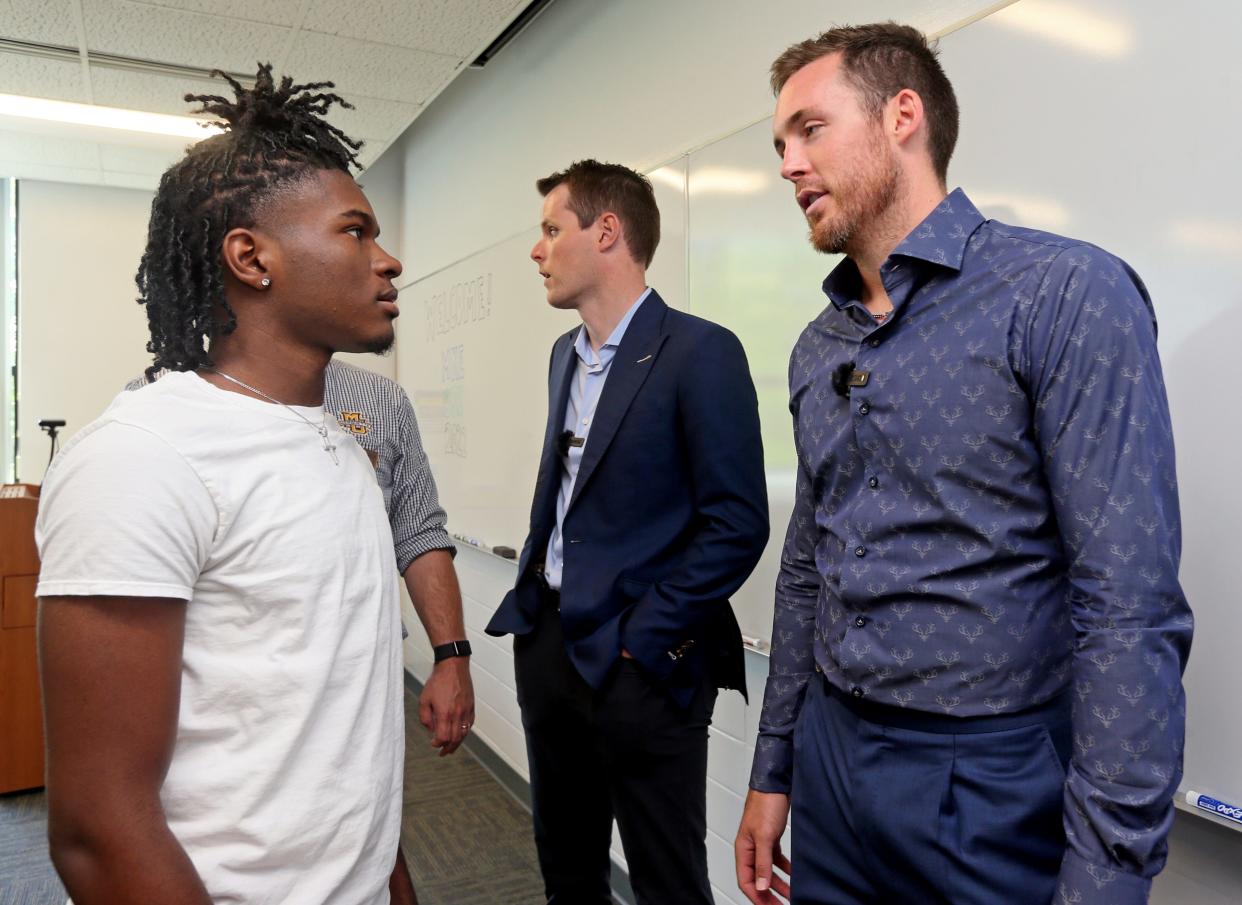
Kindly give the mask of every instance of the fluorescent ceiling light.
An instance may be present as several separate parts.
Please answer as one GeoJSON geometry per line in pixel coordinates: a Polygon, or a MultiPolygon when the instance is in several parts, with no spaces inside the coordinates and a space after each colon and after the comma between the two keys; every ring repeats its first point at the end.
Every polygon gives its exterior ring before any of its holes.
{"type": "Polygon", "coordinates": [[[1176,244],[1193,247],[1198,250],[1225,256],[1242,254],[1242,224],[1235,220],[1198,218],[1184,218],[1173,221],[1169,229],[1169,236],[1176,244]]]}
{"type": "Polygon", "coordinates": [[[676,191],[684,191],[684,175],[678,167],[670,166],[665,166],[646,174],[650,181],[661,184],[676,191]]]}
{"type": "Polygon", "coordinates": [[[689,190],[691,194],[752,194],[764,191],[773,179],[768,172],[747,168],[720,166],[708,166],[699,168],[691,168],[689,176],[689,190]]]}
{"type": "Polygon", "coordinates": [[[1057,0],[1022,0],[992,15],[988,20],[1012,29],[1026,32],[1081,52],[1112,59],[1120,58],[1130,54],[1134,41],[1134,31],[1123,23],[1057,0]]]}
{"type": "Polygon", "coordinates": [[[197,141],[222,132],[219,127],[186,117],[4,94],[0,94],[0,115],[152,134],[182,137],[197,141]]]}

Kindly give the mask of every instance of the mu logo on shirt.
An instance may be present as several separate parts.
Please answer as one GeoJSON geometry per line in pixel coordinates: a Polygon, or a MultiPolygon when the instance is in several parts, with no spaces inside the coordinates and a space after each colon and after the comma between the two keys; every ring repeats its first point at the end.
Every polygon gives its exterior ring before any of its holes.
{"type": "Polygon", "coordinates": [[[370,432],[371,426],[368,418],[364,413],[352,411],[340,411],[337,417],[338,423],[343,430],[356,435],[365,435],[370,432]]]}

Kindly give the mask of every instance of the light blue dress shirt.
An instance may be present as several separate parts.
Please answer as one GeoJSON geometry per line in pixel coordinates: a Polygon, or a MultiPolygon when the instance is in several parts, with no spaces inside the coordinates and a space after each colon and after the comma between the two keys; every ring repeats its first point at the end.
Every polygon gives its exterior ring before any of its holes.
{"type": "Polygon", "coordinates": [[[544,566],[545,579],[551,588],[560,589],[564,562],[563,522],[574,487],[596,408],[601,397],[612,361],[632,318],[651,291],[649,286],[629,309],[597,353],[591,346],[585,325],[579,329],[574,346],[578,359],[565,413],[564,428],[583,440],[581,445],[569,447],[567,455],[562,458],[561,483],[557,500],[556,523],[550,538],[544,566]]]}

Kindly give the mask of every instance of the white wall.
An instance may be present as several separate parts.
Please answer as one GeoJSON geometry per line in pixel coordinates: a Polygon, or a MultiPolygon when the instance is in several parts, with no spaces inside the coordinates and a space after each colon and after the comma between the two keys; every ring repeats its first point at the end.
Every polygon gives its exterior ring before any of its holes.
{"type": "Polygon", "coordinates": [[[43,418],[64,418],[68,423],[61,435],[62,442],[98,416],[121,388],[148,365],[146,313],[135,301],[137,294],[134,278],[145,241],[152,193],[139,190],[22,180],[18,184],[19,430],[20,450],[17,473],[20,480],[39,483],[46,467],[49,445],[36,423],[43,418]]]}
{"type": "MultiPolygon", "coordinates": [[[[747,0],[635,0],[606,4],[584,0],[558,0],[486,69],[463,73],[380,159],[400,158],[404,166],[403,284],[424,277],[535,225],[540,207],[533,180],[588,155],[646,170],[769,115],[773,104],[767,81],[767,66],[784,47],[835,24],[895,18],[938,34],[1003,4],[960,0],[790,0],[777,4],[756,4],[747,0]]],[[[529,776],[514,687],[510,641],[485,637],[482,629],[515,576],[515,566],[465,546],[456,560],[465,600],[467,630],[474,648],[473,672],[477,697],[476,734],[522,775],[529,776]]],[[[742,903],[734,881],[732,844],[746,788],[767,661],[748,653],[749,707],[731,692],[720,699],[711,738],[708,787],[709,857],[712,881],[718,903],[742,903]]],[[[1178,814],[1169,868],[1158,882],[1153,902],[1182,905],[1223,905],[1239,881],[1236,859],[1228,855],[1238,838],[1194,817],[1178,814]]],[[[430,662],[423,638],[407,641],[407,665],[416,675],[425,676],[430,662]]],[[[398,378],[413,392],[409,374],[399,369],[398,378]]]]}

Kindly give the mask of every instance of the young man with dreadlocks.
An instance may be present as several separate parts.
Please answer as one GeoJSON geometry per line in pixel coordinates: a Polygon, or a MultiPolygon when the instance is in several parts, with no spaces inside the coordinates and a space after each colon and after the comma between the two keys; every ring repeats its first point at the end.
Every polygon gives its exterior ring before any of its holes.
{"type": "Polygon", "coordinates": [[[193,147],[160,181],[138,281],[150,323],[153,368],[175,371],[140,393],[124,393],[58,457],[47,473],[37,530],[41,553],[40,654],[46,713],[51,857],[76,905],[96,903],[410,903],[415,896],[398,849],[404,736],[397,594],[392,538],[374,468],[322,407],[324,370],[335,351],[379,351],[392,343],[399,262],[379,247],[375,214],[349,172],[359,146],[321,117],[339,97],[321,92],[332,83],[294,85],[262,65],[253,91],[231,81],[237,97],[195,96],[228,130],[193,147]]]}

